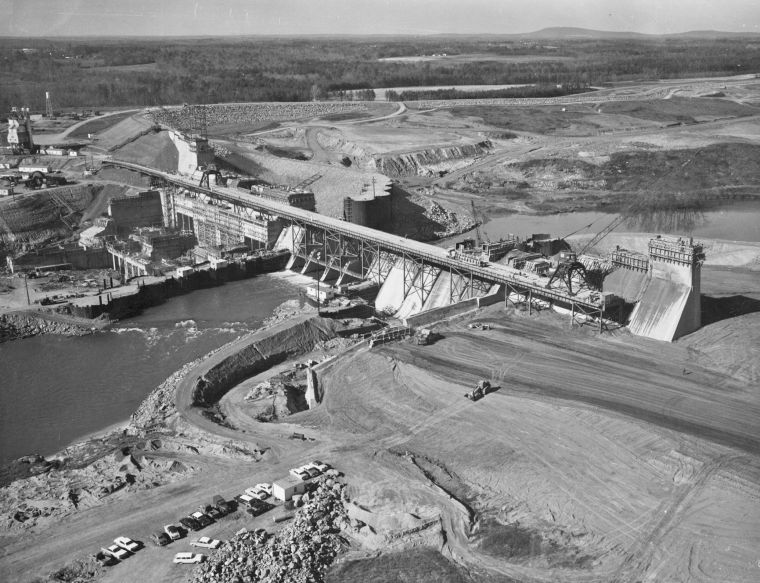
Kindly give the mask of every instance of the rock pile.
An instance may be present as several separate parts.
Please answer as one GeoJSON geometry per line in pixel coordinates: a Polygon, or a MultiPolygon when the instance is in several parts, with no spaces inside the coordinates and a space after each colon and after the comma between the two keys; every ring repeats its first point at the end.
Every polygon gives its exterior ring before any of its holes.
{"type": "MultiPolygon", "coordinates": [[[[367,103],[361,102],[257,102],[253,103],[204,105],[206,122],[210,125],[257,123],[268,121],[282,121],[286,120],[310,118],[340,113],[367,112],[367,103]]],[[[153,109],[151,114],[157,122],[179,129],[194,127],[197,106],[187,106],[182,108],[170,109],[153,109]]]]}
{"type": "Polygon", "coordinates": [[[93,333],[90,328],[74,323],[46,319],[43,315],[39,315],[24,312],[20,313],[9,313],[0,315],[0,342],[45,334],[54,334],[70,336],[79,336],[93,333]]]}
{"type": "Polygon", "coordinates": [[[349,524],[344,505],[345,484],[324,476],[310,484],[310,490],[297,501],[301,505],[286,528],[273,536],[269,536],[262,530],[241,533],[227,542],[211,555],[208,561],[196,567],[190,580],[194,583],[208,582],[221,583],[250,583],[254,582],[275,583],[319,583],[324,581],[325,573],[345,544],[339,532],[349,524]]]}
{"type": "Polygon", "coordinates": [[[468,230],[475,225],[474,221],[466,217],[465,220],[461,220],[456,213],[449,210],[432,200],[429,207],[424,215],[442,227],[443,228],[435,232],[436,237],[445,237],[468,230]]]}

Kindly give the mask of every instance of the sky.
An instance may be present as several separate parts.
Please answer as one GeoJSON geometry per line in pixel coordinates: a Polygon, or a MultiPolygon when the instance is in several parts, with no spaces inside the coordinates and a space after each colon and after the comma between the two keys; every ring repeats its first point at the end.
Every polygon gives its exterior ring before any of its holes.
{"type": "Polygon", "coordinates": [[[471,34],[500,34],[525,33],[556,26],[662,34],[701,30],[760,33],[760,0],[221,0],[0,0],[0,36],[176,36],[352,34],[397,34],[424,35],[450,33],[471,34]]]}

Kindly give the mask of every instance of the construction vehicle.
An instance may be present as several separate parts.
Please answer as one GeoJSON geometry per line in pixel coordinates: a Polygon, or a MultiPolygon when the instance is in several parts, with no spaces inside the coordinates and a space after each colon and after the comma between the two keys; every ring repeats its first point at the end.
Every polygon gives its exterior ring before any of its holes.
{"type": "Polygon", "coordinates": [[[477,384],[475,388],[469,393],[465,393],[465,397],[472,401],[476,401],[482,398],[490,392],[492,388],[491,384],[488,380],[482,379],[477,384]]]}
{"type": "Polygon", "coordinates": [[[431,344],[440,338],[439,334],[427,328],[419,329],[416,335],[416,344],[422,346],[431,344]]]}

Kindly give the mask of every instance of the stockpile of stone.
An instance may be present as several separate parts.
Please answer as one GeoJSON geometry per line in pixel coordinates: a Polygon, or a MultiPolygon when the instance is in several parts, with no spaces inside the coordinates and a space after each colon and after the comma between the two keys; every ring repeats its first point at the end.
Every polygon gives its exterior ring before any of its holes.
{"type": "Polygon", "coordinates": [[[287,526],[276,535],[268,536],[263,530],[241,533],[226,543],[210,556],[208,561],[199,565],[193,573],[192,582],[247,583],[257,582],[272,583],[319,583],[324,581],[325,573],[345,544],[340,534],[341,528],[348,524],[344,502],[345,485],[331,477],[323,477],[310,484],[310,490],[295,501],[300,506],[287,526]]]}
{"type": "Polygon", "coordinates": [[[460,220],[457,214],[445,208],[439,204],[433,201],[430,205],[425,215],[443,228],[435,233],[437,236],[442,237],[468,230],[474,226],[474,221],[465,216],[465,220],[460,220]]]}

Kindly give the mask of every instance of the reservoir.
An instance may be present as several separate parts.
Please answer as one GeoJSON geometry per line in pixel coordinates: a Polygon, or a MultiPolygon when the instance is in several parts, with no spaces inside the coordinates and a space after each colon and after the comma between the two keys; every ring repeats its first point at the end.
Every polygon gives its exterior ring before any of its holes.
{"type": "Polygon", "coordinates": [[[150,391],[185,364],[262,325],[278,306],[286,302],[294,308],[302,305],[300,290],[285,272],[235,282],[173,298],[161,305],[145,310],[141,315],[114,324],[111,330],[81,337],[39,336],[0,344],[0,464],[31,453],[52,454],[79,438],[126,420],[150,391]]]}
{"type": "MultiPolygon", "coordinates": [[[[639,217],[626,222],[616,228],[614,232],[637,232],[693,236],[697,239],[722,239],[732,241],[760,242],[760,202],[752,201],[741,201],[728,206],[707,209],[703,211],[685,211],[678,213],[669,212],[656,216],[639,217]]],[[[516,214],[492,217],[481,226],[481,231],[494,241],[511,233],[524,238],[534,233],[544,233],[559,237],[565,237],[575,233],[582,234],[598,233],[619,215],[599,212],[577,212],[549,215],[534,215],[516,214]]],[[[467,234],[447,240],[448,245],[465,238],[473,238],[473,231],[467,234]]]]}

